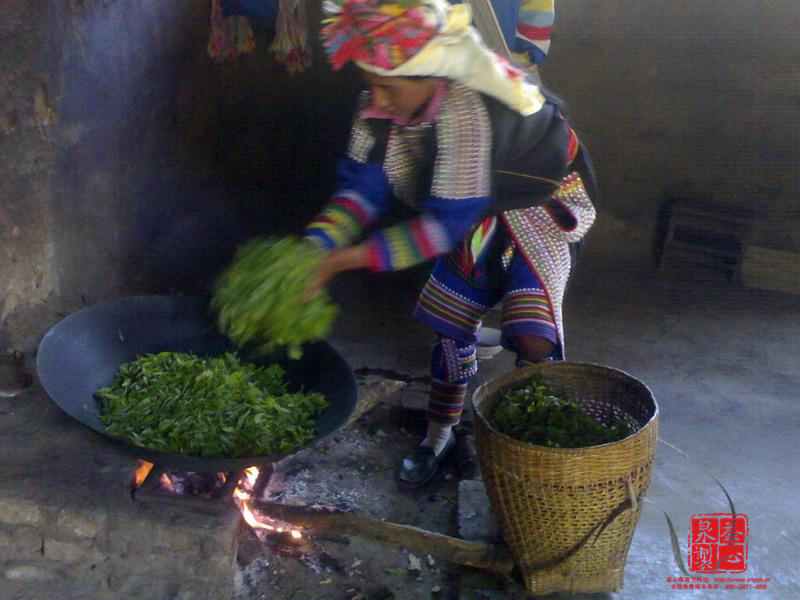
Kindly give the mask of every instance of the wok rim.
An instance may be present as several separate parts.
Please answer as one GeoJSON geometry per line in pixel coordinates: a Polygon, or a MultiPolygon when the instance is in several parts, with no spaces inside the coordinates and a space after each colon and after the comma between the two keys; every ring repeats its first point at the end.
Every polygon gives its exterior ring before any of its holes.
{"type": "Polygon", "coordinates": [[[304,348],[319,347],[328,352],[341,369],[347,387],[345,391],[350,399],[342,412],[341,418],[330,431],[288,451],[259,456],[236,457],[203,456],[169,453],[142,446],[138,446],[108,433],[91,425],[78,416],[52,393],[53,369],[46,364],[51,344],[56,344],[60,331],[73,321],[81,319],[110,306],[127,302],[142,302],[180,299],[188,303],[194,302],[203,303],[203,296],[175,294],[141,295],[116,297],[87,306],[68,315],[51,326],[43,336],[37,347],[36,368],[39,383],[49,399],[72,419],[103,439],[113,442],[138,458],[152,463],[163,468],[204,473],[239,471],[251,466],[262,466],[275,463],[328,440],[345,426],[356,409],[358,398],[358,385],[353,369],[345,358],[327,340],[320,340],[304,345],[304,348]]]}

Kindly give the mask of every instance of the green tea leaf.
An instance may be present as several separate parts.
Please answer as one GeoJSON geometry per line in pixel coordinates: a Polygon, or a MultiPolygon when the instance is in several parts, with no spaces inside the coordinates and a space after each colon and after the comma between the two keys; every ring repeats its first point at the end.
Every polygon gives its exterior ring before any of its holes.
{"type": "Polygon", "coordinates": [[[217,311],[219,327],[239,346],[252,345],[259,351],[266,353],[280,347],[287,347],[289,358],[296,359],[302,357],[302,344],[324,338],[328,333],[338,312],[325,290],[308,302],[301,301],[324,255],[310,244],[296,237],[274,238],[257,238],[238,248],[231,265],[220,277],[216,284],[212,307],[217,311]]]}
{"type": "Polygon", "coordinates": [[[533,379],[521,387],[507,391],[495,406],[489,418],[490,425],[496,430],[518,440],[531,444],[557,448],[572,448],[592,446],[621,440],[632,433],[628,424],[622,420],[608,428],[585,412],[579,404],[557,395],[546,381],[533,379]]]}
{"type": "Polygon", "coordinates": [[[203,456],[236,457],[265,455],[288,450],[311,441],[316,433],[316,419],[329,405],[320,393],[287,393],[284,370],[278,365],[261,367],[243,361],[236,354],[228,353],[218,357],[204,358],[189,354],[164,352],[153,355],[146,355],[121,366],[113,383],[96,394],[102,401],[99,417],[108,434],[134,444],[166,452],[203,456]]]}

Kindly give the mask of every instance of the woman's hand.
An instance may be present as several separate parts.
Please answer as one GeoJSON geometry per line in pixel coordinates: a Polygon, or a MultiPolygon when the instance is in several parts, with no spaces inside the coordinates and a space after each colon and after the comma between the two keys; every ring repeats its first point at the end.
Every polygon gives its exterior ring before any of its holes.
{"type": "Polygon", "coordinates": [[[368,263],[366,247],[362,244],[332,251],[328,253],[318,267],[308,288],[302,298],[302,302],[308,302],[318,295],[325,286],[337,275],[342,272],[366,267],[368,263]]]}

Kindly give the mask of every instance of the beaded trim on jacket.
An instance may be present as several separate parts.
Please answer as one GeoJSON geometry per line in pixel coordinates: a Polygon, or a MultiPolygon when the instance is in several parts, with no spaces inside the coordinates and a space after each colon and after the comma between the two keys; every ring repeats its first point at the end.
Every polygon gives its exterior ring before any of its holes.
{"type": "Polygon", "coordinates": [[[569,243],[581,240],[595,220],[595,209],[579,175],[574,172],[564,178],[561,188],[542,206],[503,212],[501,217],[512,237],[517,248],[540,279],[551,307],[556,325],[563,355],[565,351],[563,321],[563,299],[571,268],[569,243]],[[561,205],[574,219],[571,227],[564,227],[548,207],[554,204],[561,205]]]}
{"type": "Polygon", "coordinates": [[[390,131],[384,164],[384,171],[395,194],[399,199],[412,206],[417,207],[419,188],[419,181],[427,158],[425,154],[425,138],[431,134],[431,124],[422,124],[405,127],[399,127],[393,124],[390,131]]]}
{"type": "MultiPolygon", "coordinates": [[[[488,196],[490,191],[492,138],[489,116],[480,94],[463,85],[451,82],[440,107],[433,130],[436,137],[436,154],[430,193],[434,196],[447,199],[462,199],[488,196]]],[[[425,124],[403,127],[391,124],[383,168],[395,195],[403,201],[413,206],[417,206],[418,178],[426,159],[425,137],[432,134],[431,124],[425,124]]],[[[377,140],[365,119],[357,117],[352,129],[348,149],[349,157],[359,162],[366,163],[377,140]]],[[[367,92],[360,96],[359,113],[368,102],[367,92]]]]}
{"type": "Polygon", "coordinates": [[[437,120],[436,129],[437,150],[431,194],[438,197],[456,199],[484,197],[490,194],[492,138],[491,126],[485,105],[479,93],[461,84],[451,83],[449,92],[443,100],[437,120]]]}
{"type": "Polygon", "coordinates": [[[365,119],[360,116],[362,111],[369,104],[369,92],[363,91],[359,96],[357,105],[356,114],[350,133],[347,152],[348,156],[357,162],[364,163],[368,161],[369,154],[375,144],[375,138],[370,128],[365,119]]]}

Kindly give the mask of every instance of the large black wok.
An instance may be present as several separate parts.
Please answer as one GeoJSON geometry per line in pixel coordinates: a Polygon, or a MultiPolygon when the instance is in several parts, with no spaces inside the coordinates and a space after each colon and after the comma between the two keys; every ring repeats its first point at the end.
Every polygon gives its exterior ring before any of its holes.
{"type": "MultiPolygon", "coordinates": [[[[313,441],[288,453],[246,458],[204,457],[170,454],[130,444],[107,435],[98,417],[99,407],[93,395],[98,389],[111,384],[121,364],[144,354],[166,351],[179,351],[208,356],[234,349],[228,339],[216,332],[213,319],[208,309],[208,299],[169,295],[158,295],[116,299],[88,307],[65,318],[50,329],[40,343],[37,358],[38,376],[46,392],[57,405],[85,426],[122,444],[138,457],[167,468],[201,472],[233,471],[274,462],[294,452],[320,442],[344,425],[355,409],[357,397],[357,386],[352,371],[344,359],[326,342],[306,345],[301,361],[271,358],[286,368],[290,390],[303,389],[323,393],[331,406],[317,420],[318,434],[313,441]]],[[[246,359],[263,364],[259,358],[243,354],[246,359]]]]}

